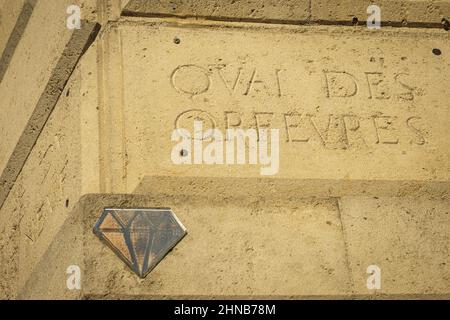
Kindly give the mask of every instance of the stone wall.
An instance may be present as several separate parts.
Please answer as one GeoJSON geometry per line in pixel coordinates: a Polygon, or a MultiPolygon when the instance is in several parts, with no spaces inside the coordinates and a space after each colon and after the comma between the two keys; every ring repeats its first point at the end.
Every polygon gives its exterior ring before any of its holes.
{"type": "Polygon", "coordinates": [[[1,181],[0,206],[0,298],[110,298],[213,297],[344,298],[357,297],[384,298],[449,297],[450,234],[449,91],[447,76],[450,66],[447,29],[450,1],[381,1],[382,29],[370,31],[365,25],[369,1],[268,1],[148,1],[138,0],[78,1],[84,22],[80,30],[66,29],[67,8],[73,1],[19,1],[0,1],[0,76],[0,95],[2,103],[0,154],[1,181]],[[189,231],[187,235],[145,279],[138,278],[91,231],[104,207],[171,207],[189,231]],[[280,136],[280,169],[272,176],[261,176],[261,165],[176,165],[171,161],[172,133],[175,128],[192,128],[194,119],[202,120],[205,128],[278,129],[280,136]],[[68,290],[66,268],[71,265],[81,267],[82,290],[68,290]],[[371,290],[366,287],[368,266],[376,265],[382,270],[382,289],[371,290]]]}

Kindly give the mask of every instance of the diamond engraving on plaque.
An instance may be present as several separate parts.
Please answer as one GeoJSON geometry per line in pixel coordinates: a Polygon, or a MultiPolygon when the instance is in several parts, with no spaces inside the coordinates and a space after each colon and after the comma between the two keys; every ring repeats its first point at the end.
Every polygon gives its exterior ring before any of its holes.
{"type": "Polygon", "coordinates": [[[144,278],[187,233],[185,228],[170,208],[134,209],[119,209],[105,208],[94,228],[94,233],[110,247],[139,277],[144,278]]]}

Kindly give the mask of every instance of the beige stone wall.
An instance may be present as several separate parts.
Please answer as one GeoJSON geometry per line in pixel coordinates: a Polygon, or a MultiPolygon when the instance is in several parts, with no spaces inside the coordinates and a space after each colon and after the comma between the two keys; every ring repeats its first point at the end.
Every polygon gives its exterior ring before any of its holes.
{"type": "MultiPolygon", "coordinates": [[[[65,27],[66,9],[71,2],[58,1],[58,2],[44,0],[39,2],[34,9],[31,17],[16,49],[0,87],[4,112],[16,116],[11,118],[2,117],[2,131],[3,135],[0,168],[4,169],[8,160],[38,101],[72,33],[73,32],[65,27]],[[49,16],[49,9],[52,9],[49,16]]],[[[4,7],[4,16],[10,8],[4,7]]],[[[5,38],[9,35],[5,34],[5,38]]]]}
{"type": "Polygon", "coordinates": [[[353,17],[358,18],[360,24],[364,24],[367,16],[367,7],[371,4],[376,4],[381,8],[383,23],[387,25],[417,26],[418,24],[424,26],[438,26],[444,18],[449,18],[450,4],[448,0],[435,1],[417,0],[382,0],[378,1],[360,0],[282,0],[278,1],[272,0],[224,0],[202,1],[190,0],[160,1],[130,0],[125,7],[124,14],[128,15],[194,17],[215,20],[223,20],[260,21],[286,23],[354,24],[353,17]]]}
{"type": "MultiPolygon", "coordinates": [[[[100,298],[223,297],[334,298],[339,297],[402,298],[449,297],[450,217],[449,189],[450,155],[447,75],[449,71],[448,34],[440,23],[450,15],[449,1],[380,1],[384,28],[375,31],[364,28],[368,1],[111,1],[80,2],[85,21],[102,23],[102,29],[89,49],[76,52],[73,72],[54,72],[62,55],[73,47],[74,32],[64,27],[68,2],[38,1],[7,64],[0,88],[2,107],[0,154],[2,177],[0,220],[0,298],[100,298]],[[186,227],[189,233],[145,279],[139,279],[91,231],[104,207],[161,207],[171,207],[186,227]],[[280,171],[274,176],[260,176],[260,166],[173,165],[170,158],[172,132],[176,127],[191,126],[195,117],[223,131],[229,127],[280,129],[280,171]],[[20,137],[29,129],[38,131],[21,163],[10,165],[13,152],[22,148],[20,137]],[[67,266],[79,265],[82,272],[82,290],[71,291],[66,288],[67,266]],[[382,269],[382,289],[367,290],[367,266],[375,264],[382,269]],[[57,75],[64,79],[62,88],[50,94],[54,102],[42,102],[42,95],[57,75]],[[50,118],[37,127],[30,120],[40,105],[50,118]],[[437,47],[443,53],[438,56],[431,52],[437,47]],[[350,26],[358,16],[358,26],[350,26]]],[[[2,18],[6,9],[14,13],[0,25],[0,46],[6,47],[20,13],[20,5],[0,1],[2,18]]]]}
{"type": "Polygon", "coordinates": [[[14,294],[27,281],[32,270],[40,260],[62,225],[78,202],[81,195],[91,192],[98,192],[98,165],[95,150],[98,146],[98,118],[96,114],[97,97],[96,92],[97,79],[95,69],[96,53],[94,45],[89,53],[85,55],[73,74],[31,153],[1,210],[0,224],[4,226],[2,234],[5,239],[1,268],[7,270],[7,282],[14,288],[3,292],[7,296],[14,294]],[[13,254],[7,256],[8,250],[13,250],[13,254]],[[6,240],[7,236],[14,240],[6,240]]]}

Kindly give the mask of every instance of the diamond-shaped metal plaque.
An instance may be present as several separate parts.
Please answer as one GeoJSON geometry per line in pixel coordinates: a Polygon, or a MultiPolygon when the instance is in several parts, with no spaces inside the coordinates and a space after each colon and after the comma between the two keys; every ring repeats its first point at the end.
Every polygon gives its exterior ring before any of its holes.
{"type": "Polygon", "coordinates": [[[138,209],[119,209],[105,208],[94,228],[94,233],[101,239],[138,275],[142,278],[146,276],[186,234],[186,229],[174,214],[170,208],[138,209]]]}

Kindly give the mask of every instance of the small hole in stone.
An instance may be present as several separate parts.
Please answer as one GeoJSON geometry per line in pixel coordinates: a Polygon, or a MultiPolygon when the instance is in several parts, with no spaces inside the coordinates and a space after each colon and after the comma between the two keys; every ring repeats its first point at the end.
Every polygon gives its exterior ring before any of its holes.
{"type": "Polygon", "coordinates": [[[184,149],[183,148],[180,152],[180,156],[182,157],[186,157],[188,155],[188,151],[184,149]]]}
{"type": "Polygon", "coordinates": [[[174,43],[176,44],[180,44],[181,42],[181,40],[177,37],[174,38],[174,43]]]}
{"type": "Polygon", "coordinates": [[[440,53],[442,53],[440,49],[435,48],[432,50],[433,54],[438,56],[442,54],[440,53]]]}
{"type": "Polygon", "coordinates": [[[68,208],[69,206],[69,199],[66,199],[65,203],[65,207],[68,208]]]}
{"type": "Polygon", "coordinates": [[[70,89],[67,89],[66,93],[66,97],[68,97],[70,94],[70,89]]]}
{"type": "Polygon", "coordinates": [[[356,24],[357,26],[359,21],[357,17],[353,17],[352,20],[352,24],[356,26],[356,24]]]}

